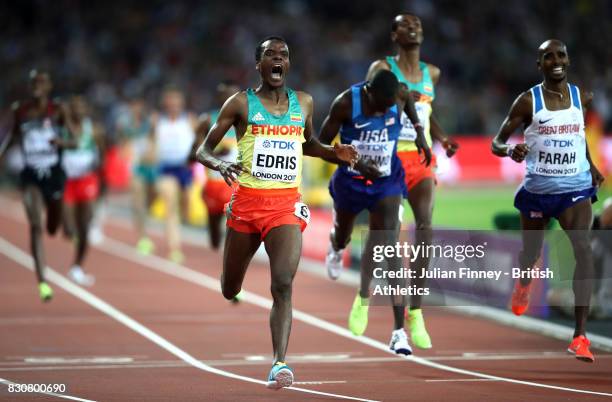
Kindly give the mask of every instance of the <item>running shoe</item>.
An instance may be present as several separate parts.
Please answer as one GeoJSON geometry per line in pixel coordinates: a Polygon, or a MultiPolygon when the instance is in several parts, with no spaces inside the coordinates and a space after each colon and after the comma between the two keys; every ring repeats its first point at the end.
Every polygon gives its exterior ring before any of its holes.
{"type": "Polygon", "coordinates": [[[240,290],[240,292],[234,296],[231,300],[231,302],[235,304],[240,303],[243,299],[244,297],[243,290],[240,290]]]}
{"type": "Polygon", "coordinates": [[[348,322],[348,326],[350,330],[354,335],[361,336],[365,331],[367,327],[368,322],[368,318],[369,298],[362,298],[358,293],[355,298],[352,307],[349,317],[348,322]]]}
{"type": "Polygon", "coordinates": [[[137,247],[138,252],[143,255],[150,255],[154,250],[154,244],[150,238],[146,237],[142,237],[138,242],[136,247],[137,247]]]}
{"type": "Polygon", "coordinates": [[[586,362],[592,363],[595,360],[593,355],[589,348],[590,346],[590,342],[583,334],[574,338],[570,344],[567,350],[570,353],[575,355],[576,359],[586,362]]]}
{"type": "Polygon", "coordinates": [[[38,286],[39,290],[39,294],[41,299],[43,302],[47,302],[51,300],[53,296],[53,291],[51,287],[45,282],[40,282],[38,286]]]}
{"type": "Polygon", "coordinates": [[[93,275],[85,273],[79,265],[75,265],[68,271],[68,276],[76,283],[82,286],[91,286],[95,283],[95,279],[93,275]]]}
{"type": "Polygon", "coordinates": [[[342,272],[342,261],[343,249],[338,251],[334,250],[333,246],[330,244],[325,260],[325,264],[327,269],[327,273],[330,279],[335,280],[339,277],[342,272]]]}
{"type": "Polygon", "coordinates": [[[173,262],[177,264],[181,264],[183,263],[185,258],[184,257],[183,253],[179,250],[172,250],[169,255],[168,258],[173,262]]]}
{"type": "Polygon", "coordinates": [[[512,296],[511,306],[512,310],[515,315],[519,316],[523,314],[528,310],[529,304],[529,295],[531,283],[525,286],[522,285],[518,279],[515,284],[514,290],[512,296]]]}
{"type": "Polygon", "coordinates": [[[389,348],[397,354],[406,355],[412,355],[412,350],[408,342],[408,337],[404,329],[400,328],[392,332],[391,340],[389,344],[389,348]]]}
{"type": "Polygon", "coordinates": [[[422,312],[422,309],[409,309],[406,316],[411,335],[412,343],[415,346],[421,349],[428,349],[432,348],[431,340],[426,328],[422,312]]]}
{"type": "Polygon", "coordinates": [[[276,390],[280,389],[284,387],[288,387],[292,385],[294,378],[293,372],[291,368],[283,362],[277,362],[273,365],[269,374],[268,379],[266,386],[267,388],[276,390]]]}

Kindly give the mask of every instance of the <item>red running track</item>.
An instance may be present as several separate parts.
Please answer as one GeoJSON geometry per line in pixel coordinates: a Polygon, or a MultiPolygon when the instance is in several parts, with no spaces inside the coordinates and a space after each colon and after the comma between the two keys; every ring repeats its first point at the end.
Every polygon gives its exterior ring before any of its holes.
{"type": "MultiPolygon", "coordinates": [[[[202,247],[185,246],[186,260],[181,268],[158,257],[140,257],[134,252],[135,234],[113,220],[105,229],[110,240],[91,250],[86,268],[96,276],[96,285],[84,291],[61,278],[67,273],[73,252],[71,243],[60,237],[45,239],[48,265],[60,274],[50,276],[67,288],[54,284],[55,296],[51,303],[42,305],[37,296],[34,275],[24,265],[23,256],[29,254],[27,228],[19,205],[4,198],[0,221],[0,378],[19,384],[66,384],[66,395],[81,400],[114,401],[302,401],[342,400],[342,396],[381,401],[528,401],[584,401],[612,399],[612,355],[595,350],[597,361],[587,365],[564,353],[566,343],[483,320],[458,315],[445,308],[428,308],[426,314],[435,349],[415,352],[421,360],[407,360],[388,354],[379,347],[388,342],[392,323],[389,307],[372,307],[365,343],[342,333],[355,290],[302,271],[296,277],[294,292],[294,320],[287,361],[294,367],[298,388],[336,395],[320,395],[291,390],[270,391],[248,379],[264,381],[271,364],[271,344],[268,326],[269,273],[265,264],[254,262],[247,273],[245,289],[254,294],[238,306],[226,302],[217,289],[222,257],[202,247]],[[218,373],[209,372],[209,367],[223,371],[218,373]]],[[[0,400],[22,401],[67,400],[62,397],[31,393],[8,393],[8,386],[0,384],[0,400]]],[[[164,247],[160,237],[154,238],[162,256],[164,247]]]]}

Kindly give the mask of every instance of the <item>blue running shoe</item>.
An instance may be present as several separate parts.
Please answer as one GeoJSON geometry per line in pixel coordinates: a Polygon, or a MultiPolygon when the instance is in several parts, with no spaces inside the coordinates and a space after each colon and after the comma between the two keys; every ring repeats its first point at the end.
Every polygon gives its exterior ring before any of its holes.
{"type": "Polygon", "coordinates": [[[291,386],[294,378],[292,369],[283,362],[276,362],[272,367],[268,377],[268,381],[266,385],[267,388],[277,390],[282,388],[291,386]]]}

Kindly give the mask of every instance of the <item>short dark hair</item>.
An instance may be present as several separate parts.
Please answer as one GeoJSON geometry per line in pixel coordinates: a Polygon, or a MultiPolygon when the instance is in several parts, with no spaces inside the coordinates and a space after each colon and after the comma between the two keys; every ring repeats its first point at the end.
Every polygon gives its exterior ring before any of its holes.
{"type": "Polygon", "coordinates": [[[260,41],[255,51],[255,59],[257,63],[261,61],[262,56],[264,47],[264,43],[271,40],[283,42],[283,43],[287,44],[287,42],[283,37],[277,36],[269,36],[260,41]]]}
{"type": "Polygon", "coordinates": [[[409,12],[404,12],[396,15],[393,20],[391,27],[391,31],[394,32],[397,30],[398,26],[398,22],[396,21],[397,17],[402,16],[412,16],[418,18],[419,18],[417,15],[409,12]]]}
{"type": "Polygon", "coordinates": [[[399,86],[399,82],[395,74],[388,70],[378,70],[374,75],[369,84],[371,90],[374,95],[383,97],[387,99],[396,96],[399,86]]]}
{"type": "Polygon", "coordinates": [[[34,68],[29,71],[28,78],[31,80],[35,78],[36,76],[41,75],[46,75],[50,80],[50,75],[48,71],[44,69],[43,69],[34,68]]]}

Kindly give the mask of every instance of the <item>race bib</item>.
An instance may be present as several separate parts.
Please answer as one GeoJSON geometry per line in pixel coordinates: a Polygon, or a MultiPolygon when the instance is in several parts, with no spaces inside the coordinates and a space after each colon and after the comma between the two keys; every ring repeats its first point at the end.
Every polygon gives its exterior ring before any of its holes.
{"type": "Polygon", "coordinates": [[[310,212],[308,206],[305,204],[300,202],[296,202],[294,206],[295,206],[294,215],[306,222],[306,224],[309,224],[310,220],[310,212]]]}
{"type": "MultiPolygon", "coordinates": [[[[414,141],[416,138],[416,131],[412,123],[405,112],[402,111],[401,115],[401,119],[402,127],[400,131],[399,139],[407,141],[414,141]]],[[[420,123],[425,127],[429,122],[429,112],[431,108],[429,104],[421,102],[416,102],[415,107],[420,123]]]]}
{"type": "Polygon", "coordinates": [[[256,178],[261,180],[278,181],[292,183],[297,182],[299,164],[299,160],[301,156],[301,143],[295,140],[279,139],[259,136],[255,138],[253,152],[253,156],[251,168],[251,175],[256,178]]]}
{"type": "Polygon", "coordinates": [[[59,160],[59,156],[56,147],[49,142],[56,136],[49,120],[45,119],[44,123],[41,125],[33,123],[25,123],[22,127],[22,131],[25,133],[23,139],[23,148],[25,160],[27,165],[37,168],[47,168],[56,164],[59,160]]]}
{"type": "Polygon", "coordinates": [[[96,156],[93,151],[83,150],[71,150],[65,152],[62,159],[62,164],[67,175],[69,178],[80,177],[89,173],[94,169],[96,162],[96,156]]]}
{"type": "Polygon", "coordinates": [[[534,153],[532,157],[535,162],[533,166],[533,173],[544,176],[573,176],[581,172],[580,168],[586,153],[584,141],[584,138],[578,135],[537,135],[529,145],[530,151],[534,153]]]}
{"type": "MultiPolygon", "coordinates": [[[[373,142],[365,142],[354,140],[350,143],[357,149],[359,156],[375,161],[378,166],[378,168],[381,172],[383,177],[389,176],[391,173],[391,169],[392,159],[395,148],[395,141],[373,142]]],[[[351,169],[352,173],[360,173],[355,170],[351,169]]]]}

